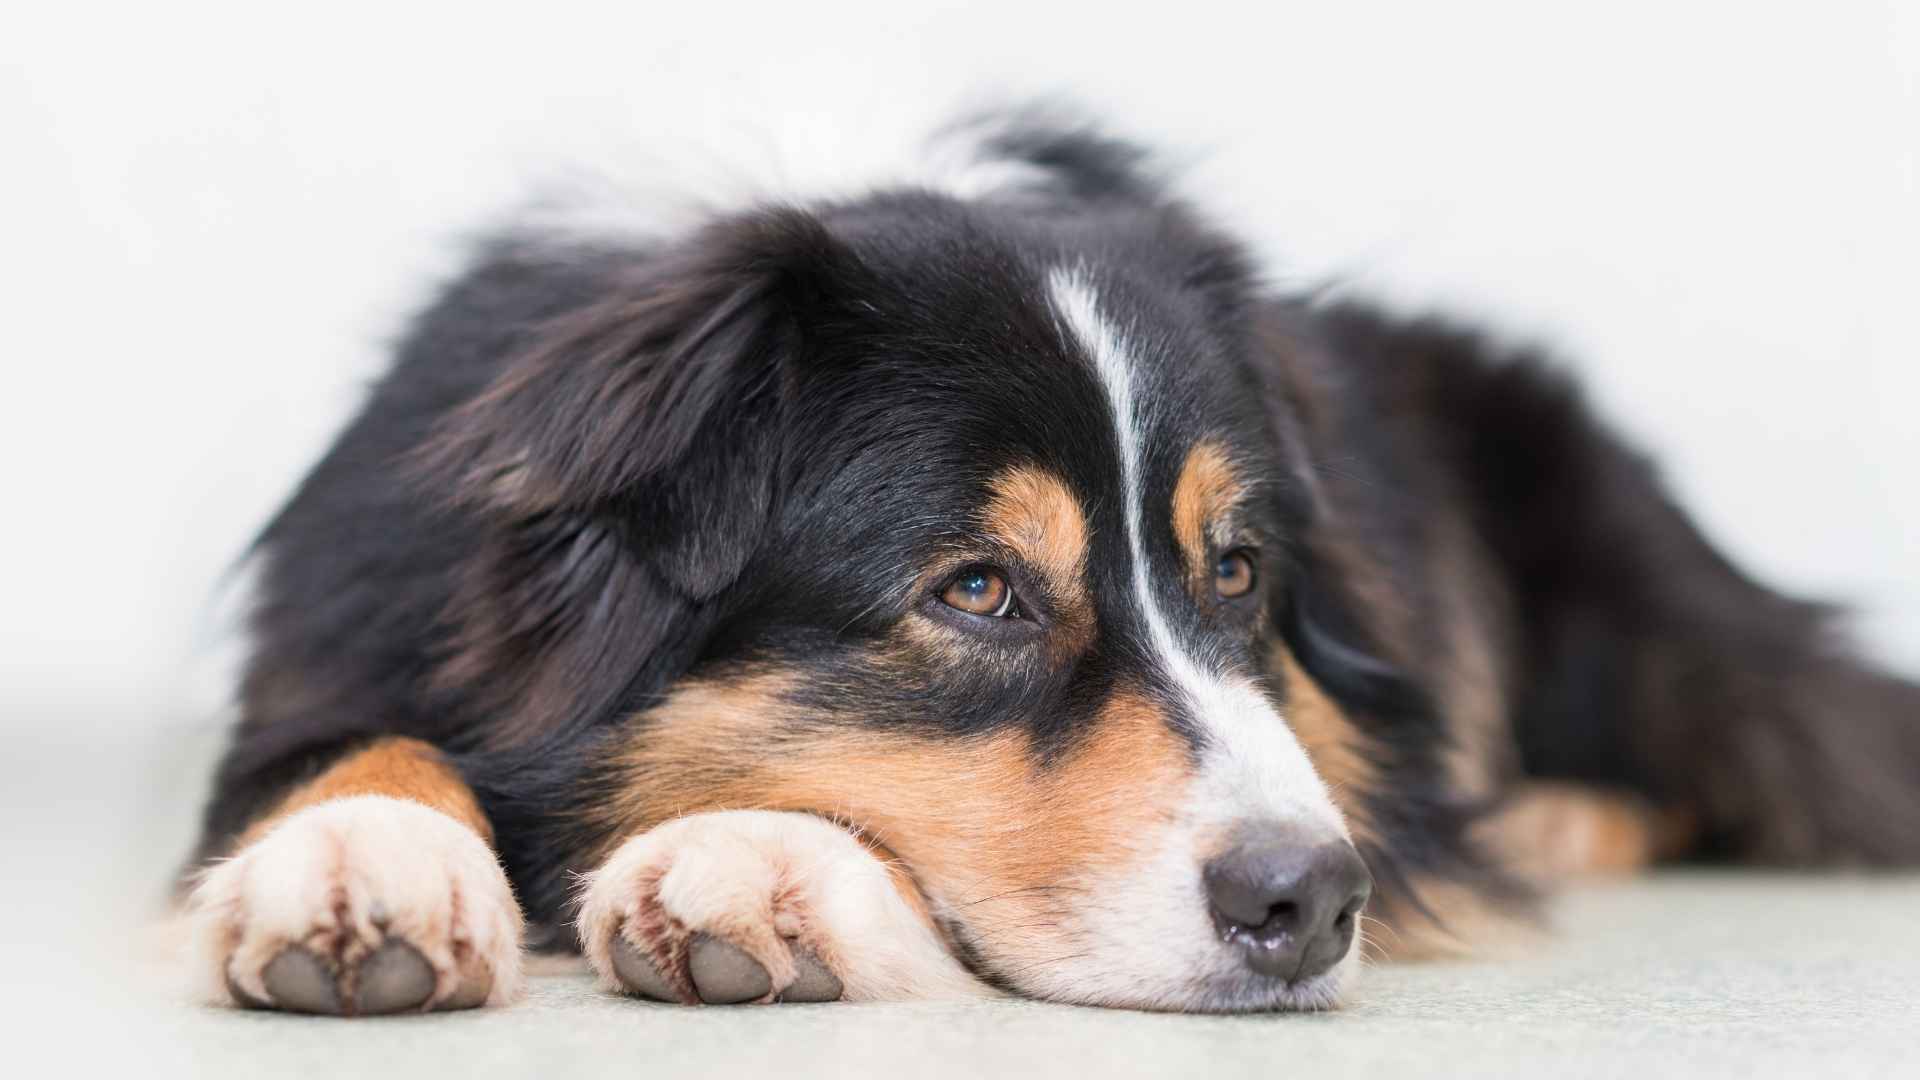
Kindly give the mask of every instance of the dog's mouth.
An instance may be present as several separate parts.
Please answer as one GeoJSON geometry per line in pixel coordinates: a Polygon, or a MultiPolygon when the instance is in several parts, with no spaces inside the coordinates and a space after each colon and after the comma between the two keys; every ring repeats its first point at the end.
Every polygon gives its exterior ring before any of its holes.
{"type": "MultiPolygon", "coordinates": [[[[1077,992],[1046,976],[1088,956],[1070,945],[1077,931],[1044,911],[1031,917],[1038,922],[1053,921],[1057,948],[1046,950],[1040,956],[1007,958],[997,955],[988,931],[967,915],[967,908],[984,901],[955,901],[927,882],[917,868],[874,831],[841,815],[819,814],[847,832],[887,867],[903,895],[927,920],[961,968],[979,982],[1008,997],[1090,1006],[1158,1012],[1222,1014],[1273,1011],[1319,1012],[1338,1007],[1350,976],[1349,965],[1297,980],[1263,976],[1248,970],[1199,970],[1170,982],[1158,993],[1142,987],[1146,979],[1109,978],[1101,981],[1134,984],[1132,992],[1077,992]]],[[[1056,891],[1053,886],[1032,886],[1015,892],[1046,893],[1056,891]]]]}
{"type": "Polygon", "coordinates": [[[935,923],[959,964],[978,980],[1007,996],[1096,1007],[1131,1009],[1140,1011],[1206,1014],[1232,1014],[1256,1012],[1322,1012],[1337,1008],[1343,1000],[1346,980],[1338,970],[1296,981],[1283,981],[1253,977],[1211,977],[1191,979],[1176,996],[1161,996],[1136,1000],[1083,998],[1040,991],[1022,985],[999,965],[987,958],[977,937],[965,921],[955,916],[942,916],[935,923]]]}
{"type": "Polygon", "coordinates": [[[956,960],[970,975],[999,992],[1009,996],[1032,998],[1039,997],[1021,987],[986,958],[976,935],[970,926],[962,919],[954,915],[942,914],[934,918],[934,923],[956,960]]]}

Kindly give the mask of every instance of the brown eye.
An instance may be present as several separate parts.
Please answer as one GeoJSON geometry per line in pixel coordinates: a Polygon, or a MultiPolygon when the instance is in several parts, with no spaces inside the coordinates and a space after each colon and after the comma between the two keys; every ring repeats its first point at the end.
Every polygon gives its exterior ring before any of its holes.
{"type": "Polygon", "coordinates": [[[1246,595],[1252,591],[1256,578],[1255,568],[1250,553],[1243,548],[1223,554],[1216,566],[1216,592],[1223,599],[1235,599],[1246,595]]]}
{"type": "Polygon", "coordinates": [[[989,567],[971,567],[960,572],[948,585],[942,594],[942,601],[955,609],[975,615],[1000,618],[1013,616],[1013,593],[1004,576],[989,567]]]}

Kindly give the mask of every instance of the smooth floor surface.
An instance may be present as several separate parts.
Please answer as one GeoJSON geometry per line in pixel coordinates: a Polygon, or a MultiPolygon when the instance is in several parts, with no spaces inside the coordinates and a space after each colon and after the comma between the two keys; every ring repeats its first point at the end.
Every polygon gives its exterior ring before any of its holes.
{"type": "Polygon", "coordinates": [[[202,1008],[181,999],[174,971],[141,941],[139,911],[153,911],[158,877],[183,849],[204,757],[194,739],[133,757],[96,743],[81,786],[71,768],[83,748],[71,735],[48,743],[0,745],[0,794],[10,854],[3,1012],[15,1023],[8,1075],[542,1077],[819,1076],[1354,1076],[1920,1076],[1920,878],[1823,878],[1715,873],[1674,874],[1571,893],[1556,907],[1557,936],[1520,956],[1488,962],[1373,968],[1346,1008],[1329,1014],[1207,1017],[1142,1014],[1021,1002],[689,1008],[649,1004],[599,993],[580,970],[535,976],[526,1000],[504,1010],[344,1021],[202,1008]]]}

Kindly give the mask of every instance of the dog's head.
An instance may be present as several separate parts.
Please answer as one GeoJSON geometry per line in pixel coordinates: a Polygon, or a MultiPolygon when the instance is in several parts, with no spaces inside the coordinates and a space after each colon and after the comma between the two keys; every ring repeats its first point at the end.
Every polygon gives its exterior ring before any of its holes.
{"type": "Polygon", "coordinates": [[[1357,962],[1356,924],[1370,884],[1326,771],[1363,772],[1336,707],[1298,667],[1279,627],[1298,601],[1299,539],[1313,503],[1292,417],[1254,332],[1252,285],[1239,252],[1143,181],[1123,148],[1075,134],[1001,145],[1022,167],[1007,184],[971,198],[908,188],[837,203],[742,213],[657,249],[579,256],[597,295],[538,328],[497,381],[442,429],[435,451],[469,496],[533,530],[567,529],[535,544],[548,676],[529,676],[525,714],[587,708],[577,687],[679,649],[689,662],[669,679],[607,691],[593,708],[624,717],[596,752],[612,784],[600,809],[609,837],[691,811],[751,807],[811,811],[844,823],[902,865],[959,954],[983,977],[1022,994],[1094,1003],[1198,1010],[1327,1005],[1357,962]]]}

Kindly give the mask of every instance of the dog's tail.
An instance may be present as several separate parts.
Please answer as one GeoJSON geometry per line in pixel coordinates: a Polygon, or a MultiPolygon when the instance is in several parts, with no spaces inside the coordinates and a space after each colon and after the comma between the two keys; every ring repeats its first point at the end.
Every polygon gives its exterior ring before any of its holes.
{"type": "Polygon", "coordinates": [[[1508,580],[1517,611],[1521,675],[1514,721],[1525,772],[1632,789],[1695,825],[1693,854],[1789,865],[1920,865],[1920,686],[1879,670],[1845,640],[1843,611],[1782,595],[1749,578],[1715,549],[1665,491],[1651,465],[1598,423],[1571,382],[1531,354],[1502,355],[1473,334],[1431,324],[1392,324],[1335,313],[1336,334],[1391,337],[1393,350],[1425,367],[1435,417],[1474,506],[1478,529],[1508,580]]]}

